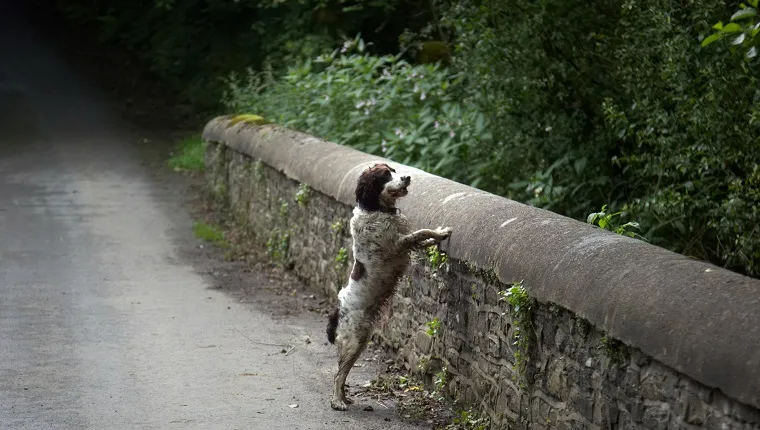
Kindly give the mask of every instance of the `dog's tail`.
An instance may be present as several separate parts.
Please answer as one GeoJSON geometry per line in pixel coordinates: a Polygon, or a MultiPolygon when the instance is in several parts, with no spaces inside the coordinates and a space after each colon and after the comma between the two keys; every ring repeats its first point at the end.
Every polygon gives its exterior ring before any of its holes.
{"type": "Polygon", "coordinates": [[[335,310],[330,313],[329,317],[326,331],[328,340],[331,344],[334,344],[336,337],[336,332],[338,327],[339,319],[339,313],[340,309],[335,307],[335,310]]]}

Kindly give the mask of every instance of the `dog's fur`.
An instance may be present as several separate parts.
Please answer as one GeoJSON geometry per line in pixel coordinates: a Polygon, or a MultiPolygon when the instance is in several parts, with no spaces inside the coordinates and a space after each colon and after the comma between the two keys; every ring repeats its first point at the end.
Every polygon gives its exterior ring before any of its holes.
{"type": "Polygon", "coordinates": [[[407,195],[411,179],[407,176],[398,178],[394,177],[395,170],[385,164],[377,164],[362,172],[356,187],[356,198],[357,204],[350,222],[350,229],[353,240],[354,263],[348,283],[339,293],[339,307],[330,314],[327,329],[328,340],[337,346],[339,355],[339,369],[335,376],[331,407],[337,410],[346,410],[348,404],[354,403],[345,394],[345,381],[351,369],[366,346],[373,330],[373,326],[383,308],[388,305],[402,276],[410,263],[410,251],[414,248],[432,245],[449,237],[451,228],[425,229],[412,232],[408,221],[395,207],[396,200],[407,195]]]}

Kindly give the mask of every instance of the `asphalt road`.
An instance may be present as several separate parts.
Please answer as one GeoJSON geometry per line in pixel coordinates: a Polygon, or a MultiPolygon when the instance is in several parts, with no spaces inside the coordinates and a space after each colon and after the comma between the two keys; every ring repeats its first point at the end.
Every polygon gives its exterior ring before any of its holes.
{"type": "MultiPolygon", "coordinates": [[[[330,384],[337,365],[333,348],[324,345],[324,322],[313,314],[274,320],[262,305],[247,304],[210,287],[210,281],[183,253],[183,247],[198,246],[189,230],[193,220],[181,208],[181,189],[157,181],[149,168],[143,165],[128,125],[109,111],[106,101],[8,9],[0,10],[0,284],[0,428],[5,429],[154,429],[365,429],[414,428],[400,423],[391,410],[362,411],[362,404],[343,414],[329,409],[330,384]],[[288,355],[280,353],[281,347],[263,344],[299,345],[288,355]]],[[[373,376],[372,368],[353,372],[348,382],[358,385],[373,376]]]]}

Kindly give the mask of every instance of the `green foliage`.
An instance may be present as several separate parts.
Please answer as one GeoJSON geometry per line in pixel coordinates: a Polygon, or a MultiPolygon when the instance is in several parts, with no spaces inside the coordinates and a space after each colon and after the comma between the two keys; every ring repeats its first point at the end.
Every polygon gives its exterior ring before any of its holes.
{"type": "Polygon", "coordinates": [[[270,124],[270,122],[264,118],[258,115],[252,114],[241,114],[233,117],[228,123],[227,128],[239,123],[244,123],[250,125],[261,125],[270,124]]]}
{"type": "Polygon", "coordinates": [[[267,240],[266,245],[267,252],[273,261],[281,263],[285,263],[288,259],[290,240],[290,231],[283,231],[279,229],[275,229],[267,240]]]}
{"type": "Polygon", "coordinates": [[[311,189],[308,184],[302,183],[298,186],[298,190],[296,194],[295,199],[299,206],[303,207],[307,206],[311,195],[311,189]]]}
{"type": "Polygon", "coordinates": [[[533,300],[528,295],[523,285],[522,281],[513,283],[508,290],[499,292],[499,300],[508,302],[511,309],[511,313],[515,348],[514,354],[516,375],[520,380],[520,384],[522,388],[526,388],[528,380],[527,375],[527,367],[531,348],[533,344],[533,332],[532,314],[533,300]]]}
{"type": "Polygon", "coordinates": [[[720,21],[713,25],[714,32],[702,40],[701,46],[705,47],[719,40],[731,39],[728,45],[729,50],[742,52],[746,59],[750,61],[757,56],[760,43],[760,37],[757,37],[760,32],[760,22],[756,23],[757,15],[758,0],[749,0],[751,8],[742,2],[739,9],[730,18],[730,22],[725,25],[720,21]]]}
{"type": "Polygon", "coordinates": [[[279,124],[421,168],[427,171],[475,185],[478,175],[469,167],[473,160],[472,147],[489,138],[484,115],[465,107],[453,97],[460,79],[436,64],[413,66],[399,56],[376,56],[368,53],[361,38],[346,42],[342,49],[291,66],[283,77],[275,77],[268,73],[250,73],[243,79],[233,75],[228,81],[229,87],[224,99],[229,111],[258,111],[279,124]]]}
{"type": "Polygon", "coordinates": [[[228,243],[225,238],[223,233],[216,227],[208,224],[197,222],[193,224],[193,229],[194,235],[198,238],[212,243],[217,246],[221,248],[228,248],[228,243]]]}
{"type": "Polygon", "coordinates": [[[605,123],[621,140],[620,156],[615,160],[622,167],[629,197],[626,212],[648,228],[642,234],[653,243],[757,276],[757,259],[760,255],[760,240],[752,239],[759,220],[751,208],[757,201],[752,198],[751,174],[756,167],[760,149],[758,138],[760,127],[753,120],[753,112],[760,112],[760,97],[756,74],[750,72],[750,67],[757,67],[757,61],[748,63],[743,56],[717,45],[712,49],[699,49],[693,40],[709,30],[707,21],[724,13],[722,5],[715,3],[698,3],[687,8],[676,8],[668,18],[654,10],[633,9],[624,14],[621,23],[629,32],[625,40],[630,46],[621,45],[612,54],[619,57],[614,76],[621,88],[618,102],[609,97],[605,102],[605,123]],[[730,184],[740,185],[745,194],[737,195],[730,184]],[[641,47],[637,52],[631,52],[631,46],[641,47]]]}
{"type": "Polygon", "coordinates": [[[346,248],[341,247],[338,252],[334,260],[335,269],[338,271],[345,269],[348,263],[348,252],[346,248]]]}
{"type": "Polygon", "coordinates": [[[435,391],[439,393],[445,388],[448,381],[448,372],[446,366],[442,370],[435,374],[433,381],[435,387],[435,391]]]}
{"type": "Polygon", "coordinates": [[[636,222],[630,221],[624,224],[620,224],[615,221],[615,218],[619,217],[623,212],[607,213],[607,205],[604,205],[600,212],[590,213],[587,218],[587,223],[594,225],[602,229],[615,232],[617,234],[635,238],[635,237],[642,238],[639,234],[630,230],[631,229],[639,229],[639,224],[636,222]]]}
{"type": "Polygon", "coordinates": [[[436,270],[440,269],[448,260],[448,256],[444,253],[436,246],[429,246],[427,249],[427,256],[432,268],[436,270]]]}
{"type": "Polygon", "coordinates": [[[176,152],[172,154],[168,161],[169,167],[176,171],[202,171],[205,166],[205,148],[202,139],[200,135],[194,135],[183,140],[178,146],[176,152]]]}
{"type": "Polygon", "coordinates": [[[330,227],[332,236],[333,235],[337,235],[343,232],[344,226],[345,228],[345,223],[344,219],[338,219],[333,222],[333,223],[332,222],[330,227]]]}
{"type": "Polygon", "coordinates": [[[487,417],[483,417],[475,411],[471,410],[461,410],[449,425],[443,428],[443,430],[486,430],[490,428],[490,421],[487,417]]]}
{"type": "Polygon", "coordinates": [[[433,337],[437,336],[439,334],[441,327],[441,322],[437,317],[432,320],[424,324],[428,327],[427,328],[426,332],[429,336],[433,337]]]}

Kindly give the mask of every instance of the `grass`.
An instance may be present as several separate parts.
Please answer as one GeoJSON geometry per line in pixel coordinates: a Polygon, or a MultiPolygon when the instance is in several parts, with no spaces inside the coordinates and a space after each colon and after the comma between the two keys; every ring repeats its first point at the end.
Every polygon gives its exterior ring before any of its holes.
{"type": "Polygon", "coordinates": [[[173,153],[168,162],[169,167],[176,171],[202,171],[204,168],[205,151],[201,135],[197,134],[186,138],[179,143],[177,151],[173,153]]]}
{"type": "Polygon", "coordinates": [[[217,246],[221,248],[228,248],[228,243],[225,238],[224,235],[217,227],[203,223],[196,222],[193,226],[193,231],[196,237],[203,240],[210,242],[217,246]]]}

